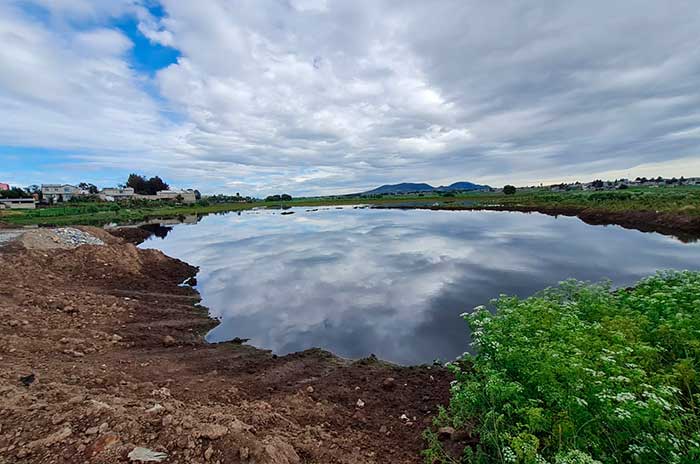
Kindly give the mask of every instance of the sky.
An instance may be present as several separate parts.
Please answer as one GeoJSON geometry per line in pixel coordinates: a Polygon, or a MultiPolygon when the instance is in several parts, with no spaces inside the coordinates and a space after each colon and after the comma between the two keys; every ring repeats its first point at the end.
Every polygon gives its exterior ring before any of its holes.
{"type": "Polygon", "coordinates": [[[174,186],[215,193],[315,195],[364,191],[385,183],[420,182],[442,185],[458,181],[518,185],[639,176],[700,176],[700,10],[696,1],[620,0],[522,1],[418,0],[3,0],[0,4],[0,181],[18,185],[87,181],[104,187],[123,183],[130,172],[160,176],[174,186]]]}

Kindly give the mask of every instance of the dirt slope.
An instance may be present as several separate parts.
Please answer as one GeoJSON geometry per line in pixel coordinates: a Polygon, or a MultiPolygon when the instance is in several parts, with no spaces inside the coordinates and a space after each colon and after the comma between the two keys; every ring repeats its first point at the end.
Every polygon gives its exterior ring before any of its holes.
{"type": "Polygon", "coordinates": [[[105,242],[103,246],[85,245],[70,249],[41,247],[40,240],[22,239],[0,247],[0,463],[125,463],[136,446],[167,453],[167,463],[420,463],[421,434],[439,405],[447,401],[450,376],[440,368],[400,368],[369,359],[353,363],[317,349],[282,357],[241,344],[206,345],[200,336],[214,324],[203,310],[194,308],[199,296],[178,283],[195,274],[197,269],[154,250],[141,250],[99,229],[81,228],[105,242]]]}

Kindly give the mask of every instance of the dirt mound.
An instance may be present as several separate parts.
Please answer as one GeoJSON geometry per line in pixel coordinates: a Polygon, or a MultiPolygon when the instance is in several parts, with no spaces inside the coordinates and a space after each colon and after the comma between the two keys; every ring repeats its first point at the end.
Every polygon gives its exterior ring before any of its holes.
{"type": "Polygon", "coordinates": [[[80,228],[105,244],[63,248],[3,247],[2,254],[4,282],[0,290],[0,462],[112,463],[129,461],[129,455],[165,453],[167,463],[213,462],[225,463],[420,463],[421,434],[439,405],[447,401],[450,375],[440,368],[400,368],[372,359],[350,362],[318,349],[281,357],[240,343],[206,344],[201,336],[216,323],[195,305],[200,299],[192,289],[177,284],[196,273],[197,269],[154,250],[141,250],[99,229],[80,228]]]}
{"type": "Polygon", "coordinates": [[[126,241],[130,243],[138,245],[147,239],[152,235],[152,232],[140,227],[121,227],[117,228],[111,229],[108,231],[114,236],[122,238],[126,241]]]}

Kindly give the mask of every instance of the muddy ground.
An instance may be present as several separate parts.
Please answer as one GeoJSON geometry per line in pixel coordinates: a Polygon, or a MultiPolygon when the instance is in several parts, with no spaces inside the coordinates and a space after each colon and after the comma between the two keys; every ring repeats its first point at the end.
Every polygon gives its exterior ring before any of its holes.
{"type": "MultiPolygon", "coordinates": [[[[447,403],[450,375],[439,367],[399,368],[372,358],[351,362],[317,349],[280,357],[244,344],[206,344],[201,336],[215,324],[197,304],[197,292],[177,284],[196,274],[197,269],[154,250],[143,250],[100,229],[82,228],[106,244],[63,248],[31,236],[0,243],[0,463],[127,463],[136,446],[167,454],[167,463],[421,463],[422,435],[439,405],[447,403]]],[[[130,241],[138,241],[138,232],[128,232],[130,241]]]]}

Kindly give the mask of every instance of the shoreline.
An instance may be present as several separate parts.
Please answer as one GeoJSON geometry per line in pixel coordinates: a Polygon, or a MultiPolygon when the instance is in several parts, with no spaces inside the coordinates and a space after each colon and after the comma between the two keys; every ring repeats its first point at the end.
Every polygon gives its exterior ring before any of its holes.
{"type": "MultiPolygon", "coordinates": [[[[529,213],[535,212],[551,216],[559,216],[576,217],[585,223],[592,225],[616,225],[629,229],[644,232],[653,232],[676,237],[681,241],[688,242],[700,239],[700,215],[689,214],[682,211],[659,211],[644,209],[615,210],[603,207],[590,207],[563,205],[475,204],[471,205],[459,204],[439,198],[411,200],[368,201],[348,200],[321,202],[316,201],[279,204],[256,205],[252,204],[233,204],[229,209],[224,205],[200,209],[191,208],[181,211],[173,211],[166,214],[144,215],[141,219],[152,222],[187,217],[201,217],[211,214],[218,214],[244,211],[256,208],[273,209],[299,207],[365,206],[374,209],[417,209],[441,211],[495,211],[529,213]],[[439,205],[434,204],[436,200],[440,201],[439,205]]],[[[0,215],[0,230],[39,227],[66,227],[80,224],[98,227],[113,223],[113,218],[100,220],[96,217],[58,217],[54,223],[48,218],[42,223],[26,223],[3,222],[0,215]]],[[[130,222],[117,222],[112,230],[117,230],[130,226],[130,222]]]]}
{"type": "Polygon", "coordinates": [[[102,240],[105,244],[64,248],[25,239],[0,246],[5,270],[17,280],[1,290],[0,311],[5,329],[0,337],[1,366],[0,371],[0,461],[43,462],[50,457],[57,462],[123,462],[136,445],[169,454],[168,462],[218,462],[299,463],[307,461],[337,463],[421,463],[422,431],[430,425],[439,405],[448,403],[451,375],[444,368],[427,366],[400,367],[370,357],[352,362],[317,348],[282,356],[247,345],[230,342],[209,344],[202,337],[216,323],[205,308],[196,306],[200,296],[191,288],[178,285],[196,274],[197,268],[155,250],[143,250],[101,229],[81,226],[80,230],[102,240]],[[20,379],[33,375],[28,386],[20,379]]]}
{"type": "Polygon", "coordinates": [[[589,225],[617,225],[627,229],[673,236],[682,241],[694,241],[700,239],[700,216],[695,216],[672,213],[640,210],[636,211],[617,211],[593,208],[565,206],[504,206],[500,205],[458,206],[452,206],[448,204],[439,206],[425,205],[372,205],[376,209],[400,209],[404,210],[417,209],[425,209],[437,211],[497,211],[504,212],[537,213],[553,216],[575,217],[589,225]]]}

